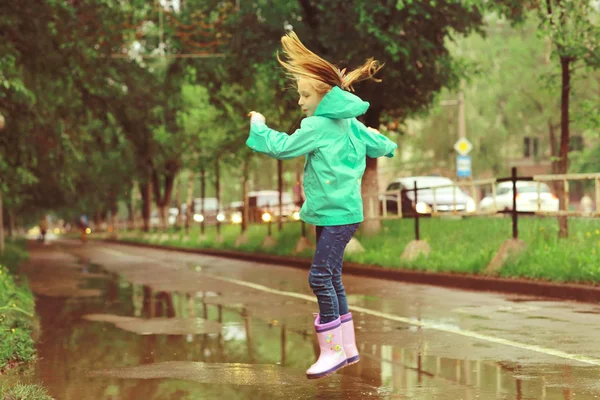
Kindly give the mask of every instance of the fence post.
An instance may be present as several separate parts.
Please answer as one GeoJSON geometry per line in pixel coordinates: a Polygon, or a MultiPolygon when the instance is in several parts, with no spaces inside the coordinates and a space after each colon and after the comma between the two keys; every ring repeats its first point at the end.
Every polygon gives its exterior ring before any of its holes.
{"type": "Polygon", "coordinates": [[[264,248],[269,248],[273,247],[276,243],[276,242],[272,236],[272,227],[273,213],[271,212],[271,208],[269,204],[267,206],[267,210],[266,212],[268,213],[269,217],[268,221],[263,222],[267,222],[267,226],[268,230],[267,235],[264,240],[262,244],[263,249],[264,248]]]}
{"type": "Polygon", "coordinates": [[[413,184],[415,208],[415,239],[407,244],[401,256],[401,259],[407,261],[412,261],[421,255],[426,256],[430,253],[431,249],[429,245],[426,241],[421,241],[420,238],[419,219],[420,219],[418,211],[416,209],[416,204],[418,201],[417,187],[417,183],[415,180],[413,184]]]}
{"type": "Polygon", "coordinates": [[[268,230],[267,236],[272,236],[272,216],[268,221],[268,226],[267,224],[268,230]]]}
{"type": "Polygon", "coordinates": [[[415,212],[415,240],[419,241],[420,239],[419,214],[416,208],[418,202],[417,183],[416,181],[413,181],[414,187],[414,192],[415,212]]]}
{"type": "Polygon", "coordinates": [[[511,177],[513,193],[513,202],[512,210],[511,215],[512,213],[512,235],[513,239],[518,239],[518,215],[516,203],[517,191],[516,187],[517,173],[517,168],[512,166],[511,173],[511,177]]]}
{"type": "Polygon", "coordinates": [[[517,167],[511,167],[511,178],[513,193],[513,204],[511,212],[512,218],[512,239],[507,239],[501,246],[484,271],[484,274],[497,274],[509,257],[520,254],[526,249],[526,245],[523,241],[518,239],[518,213],[516,205],[516,199],[517,193],[516,189],[517,175],[517,167]]]}

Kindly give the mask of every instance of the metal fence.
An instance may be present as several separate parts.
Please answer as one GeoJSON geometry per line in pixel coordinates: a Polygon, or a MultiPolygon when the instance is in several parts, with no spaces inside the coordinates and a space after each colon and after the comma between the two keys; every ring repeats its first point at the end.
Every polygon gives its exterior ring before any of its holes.
{"type": "MultiPolygon", "coordinates": [[[[600,217],[600,173],[588,174],[541,175],[529,176],[518,176],[516,168],[512,168],[510,177],[455,182],[451,185],[428,187],[418,187],[415,181],[413,188],[406,188],[363,196],[365,211],[365,220],[385,220],[414,219],[415,240],[420,240],[420,219],[425,218],[437,218],[447,216],[466,217],[501,216],[512,218],[513,238],[518,238],[518,217],[528,215],[550,217],[600,217]],[[595,209],[586,211],[569,210],[570,181],[591,181],[594,185],[594,199],[595,209]],[[542,210],[541,189],[542,184],[562,182],[564,193],[563,208],[556,211],[542,210]],[[519,211],[517,204],[517,182],[527,181],[537,183],[537,210],[529,211],[519,211]],[[497,185],[503,182],[512,182],[512,206],[500,209],[497,203],[497,185]],[[420,212],[415,208],[419,203],[420,194],[430,190],[433,195],[433,201],[428,212],[420,212]],[[483,189],[488,189],[494,206],[482,211],[479,206],[480,200],[478,194],[483,189]],[[451,204],[439,205],[437,193],[449,188],[453,191],[453,200],[451,204]],[[470,193],[474,209],[467,209],[461,206],[457,200],[460,193],[470,193]],[[396,202],[396,211],[391,213],[388,209],[388,201],[396,202]],[[405,214],[402,209],[403,203],[409,202],[411,213],[405,214]]],[[[271,237],[275,223],[280,231],[284,224],[297,223],[303,237],[307,235],[306,224],[300,220],[299,213],[300,207],[291,203],[281,204],[271,204],[261,207],[249,207],[247,213],[241,207],[229,208],[225,207],[203,215],[199,218],[197,214],[190,216],[189,226],[199,226],[203,235],[207,226],[214,226],[219,234],[223,225],[239,225],[242,232],[244,226],[255,224],[263,224],[267,226],[267,235],[271,237]],[[247,218],[247,224],[242,224],[245,214],[247,218]]],[[[143,223],[140,219],[135,222],[121,221],[117,229],[122,230],[143,229],[143,223]]],[[[179,221],[178,228],[185,229],[185,221],[179,221]]],[[[150,230],[159,231],[159,226],[153,226],[150,230]]]]}

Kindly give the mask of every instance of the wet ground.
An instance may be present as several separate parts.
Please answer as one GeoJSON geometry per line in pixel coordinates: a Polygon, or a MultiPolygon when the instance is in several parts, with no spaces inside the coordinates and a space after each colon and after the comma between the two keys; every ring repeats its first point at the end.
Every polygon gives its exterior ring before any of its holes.
{"type": "Polygon", "coordinates": [[[305,371],[318,354],[310,314],[318,309],[307,283],[307,271],[204,256],[93,242],[85,244],[65,241],[32,247],[30,260],[22,267],[36,295],[36,310],[41,319],[41,337],[37,345],[39,357],[32,380],[43,383],[56,399],[369,399],[600,399],[600,375],[599,306],[497,294],[472,292],[346,276],[344,281],[354,315],[362,361],[322,380],[306,380],[305,371]]]}

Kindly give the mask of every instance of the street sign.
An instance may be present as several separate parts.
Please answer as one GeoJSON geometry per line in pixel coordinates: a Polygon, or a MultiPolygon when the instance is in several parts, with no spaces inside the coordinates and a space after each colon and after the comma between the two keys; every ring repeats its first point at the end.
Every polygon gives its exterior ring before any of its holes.
{"type": "Polygon", "coordinates": [[[456,163],[457,177],[464,178],[472,177],[471,176],[472,173],[471,168],[471,156],[467,156],[459,155],[458,157],[457,155],[456,163]]]}
{"type": "Polygon", "coordinates": [[[471,151],[473,147],[469,140],[465,138],[461,138],[455,143],[454,148],[461,156],[465,156],[471,151]]]}

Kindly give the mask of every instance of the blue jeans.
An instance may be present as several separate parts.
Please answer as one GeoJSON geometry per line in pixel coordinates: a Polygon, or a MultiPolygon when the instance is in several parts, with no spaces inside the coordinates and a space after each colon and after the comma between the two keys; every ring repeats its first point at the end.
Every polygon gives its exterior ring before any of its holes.
{"type": "Polygon", "coordinates": [[[344,254],[345,248],[360,225],[358,224],[335,226],[317,226],[317,245],[309,275],[309,285],[318,299],[320,318],[320,323],[325,323],[333,321],[341,315],[348,313],[348,305],[345,290],[341,279],[344,254]]]}

